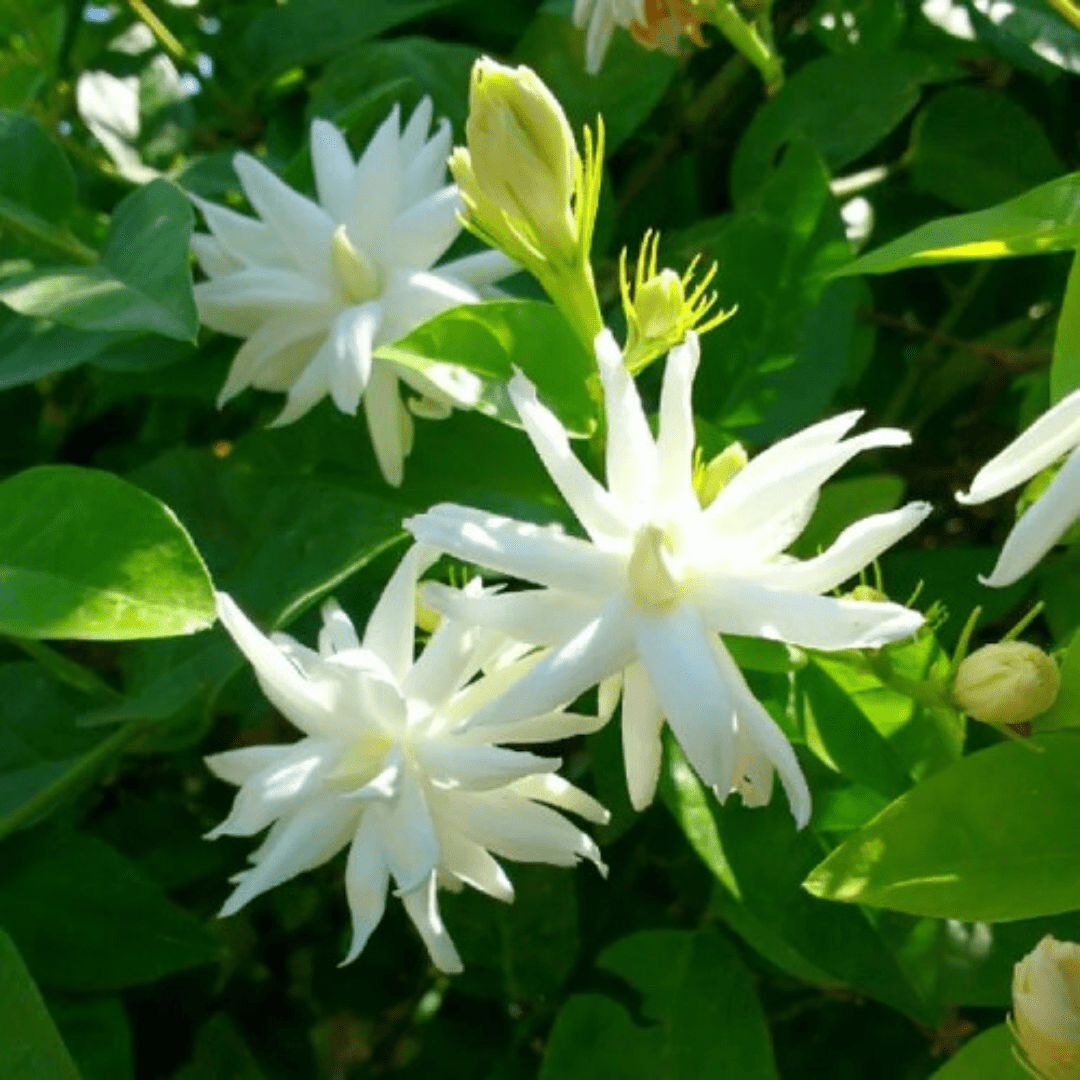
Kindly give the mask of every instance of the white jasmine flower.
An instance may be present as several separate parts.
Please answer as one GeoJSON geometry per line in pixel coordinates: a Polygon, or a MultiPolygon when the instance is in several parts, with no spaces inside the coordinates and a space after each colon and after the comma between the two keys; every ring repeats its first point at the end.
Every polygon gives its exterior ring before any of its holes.
{"type": "Polygon", "coordinates": [[[1034,950],[1015,965],[1012,988],[1013,1010],[1010,1023],[1033,1074],[1048,1080],[1073,1080],[1080,1075],[1080,944],[1059,941],[1048,935],[1041,940],[1034,950]]]}
{"type": "Polygon", "coordinates": [[[1015,440],[982,467],[974,478],[968,492],[955,494],[961,504],[984,503],[1022,484],[1067,454],[1065,463],[1053,481],[1016,523],[1006,540],[992,573],[979,579],[986,585],[1000,587],[1010,585],[1030,571],[1080,516],[1080,390],[1076,390],[1053,406],[1015,440]]]}
{"type": "Polygon", "coordinates": [[[433,104],[425,97],[402,130],[399,106],[394,107],[356,163],[340,130],[319,118],[311,126],[311,154],[319,202],[303,197],[251,156],[239,152],[233,161],[242,186],[260,221],[197,198],[211,233],[194,235],[191,246],[209,280],[195,286],[200,319],[215,330],[245,338],[219,397],[219,406],[249,386],[288,393],[287,403],[275,424],[292,423],[328,394],[341,411],[355,415],[362,396],[376,456],[387,482],[399,485],[412,436],[411,420],[398,397],[399,378],[420,394],[423,415],[446,414],[453,404],[475,404],[478,382],[456,367],[440,382],[374,357],[375,349],[400,338],[445,309],[479,301],[481,288],[513,271],[514,265],[498,251],[481,252],[431,269],[460,232],[458,187],[443,184],[452,131],[444,119],[429,138],[433,104]]]}
{"type": "Polygon", "coordinates": [[[692,1],[684,0],[576,0],[573,15],[575,24],[581,29],[588,24],[586,38],[586,69],[591,75],[599,72],[616,25],[627,28],[637,42],[648,49],[659,49],[674,56],[678,55],[682,36],[686,35],[697,47],[705,46],[700,27],[708,20],[697,9],[692,1]]]}
{"type": "MultiPolygon", "coordinates": [[[[445,619],[414,661],[414,618],[417,575],[433,562],[433,555],[414,546],[391,578],[360,640],[347,616],[332,602],[324,606],[318,653],[281,634],[268,640],[224,593],[217,596],[220,618],[253,667],[265,695],[305,736],[293,745],[247,747],[214,755],[206,760],[216,776],[241,787],[228,818],[208,835],[249,836],[271,827],[220,914],[229,916],[265,890],[325,862],[348,844],[345,886],[353,921],[353,941],[344,963],[358,956],[383,913],[390,878],[439,968],[460,971],[461,962],[440,918],[436,889],[470,885],[503,901],[513,900],[513,887],[494,856],[568,866],[585,857],[604,870],[595,843],[551,807],[569,810],[597,823],[608,819],[600,804],[554,774],[560,762],[495,744],[548,742],[596,728],[596,719],[551,710],[511,727],[465,728],[470,715],[536,662],[531,658],[508,660],[502,637],[445,619]]],[[[464,591],[471,597],[484,595],[477,580],[464,591]]]]}
{"type": "Polygon", "coordinates": [[[573,21],[580,28],[587,28],[585,69],[591,74],[597,74],[601,67],[616,26],[627,28],[634,22],[644,24],[646,17],[646,0],[574,0],[573,21]]]}
{"type": "Polygon", "coordinates": [[[490,596],[467,596],[429,587],[426,601],[458,617],[500,630],[521,641],[551,648],[530,672],[474,716],[474,725],[503,724],[569,702],[592,685],[621,674],[623,681],[623,740],[629,790],[635,807],[647,806],[654,794],[661,758],[661,727],[665,717],[697,773],[723,798],[736,789],[749,806],[769,801],[774,768],[778,771],[799,825],[810,816],[809,792],[788,740],[748,687],[718,634],[757,636],[822,650],[877,647],[914,633],[923,616],[893,603],[853,601],[820,595],[848,579],[923,520],[930,507],[920,502],[852,524],[823,555],[803,561],[781,555],[805,527],[822,484],[862,449],[908,444],[906,432],[883,428],[844,440],[861,415],[854,411],[812,426],[750,460],[704,508],[693,488],[694,432],[690,392],[700,353],[694,333],[669,354],[661,395],[658,438],[653,439],[632,378],[609,332],[597,337],[597,354],[605,390],[608,431],[605,487],[589,474],[570,449],[566,432],[521,374],[510,385],[524,428],[589,539],[460,506],[440,505],[406,523],[417,538],[460,558],[539,584],[542,589],[490,596]]]}

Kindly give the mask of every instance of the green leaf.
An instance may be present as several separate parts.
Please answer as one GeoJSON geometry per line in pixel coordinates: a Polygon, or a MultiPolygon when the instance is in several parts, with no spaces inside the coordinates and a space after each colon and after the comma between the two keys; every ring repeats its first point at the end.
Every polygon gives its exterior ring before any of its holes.
{"type": "Polygon", "coordinates": [[[482,379],[475,409],[513,425],[519,422],[504,386],[518,368],[527,375],[573,434],[588,436],[596,427],[596,406],[586,387],[595,373],[595,362],[581,344],[568,322],[553,305],[540,301],[516,300],[458,306],[436,317],[391,346],[380,347],[377,355],[421,372],[438,384],[461,385],[451,365],[463,366],[482,379]]]}
{"type": "Polygon", "coordinates": [[[4,930],[0,928],[0,1029],[5,1033],[0,1042],[0,1074],[9,1080],[80,1080],[80,1074],[66,1049],[35,984],[15,944],[4,930]]]}
{"type": "Polygon", "coordinates": [[[780,149],[795,138],[809,140],[831,170],[841,169],[866,153],[899,124],[920,99],[924,85],[956,76],[928,57],[914,52],[897,51],[876,53],[866,50],[819,58],[804,65],[785,84],[779,92],[755,113],[736,149],[731,171],[731,193],[736,204],[743,202],[767,177],[780,149]]]}
{"type": "Polygon", "coordinates": [[[0,195],[22,206],[49,221],[55,222],[68,219],[75,204],[76,192],[75,176],[66,155],[57,142],[50,136],[37,118],[0,109],[0,160],[4,160],[4,167],[0,174],[0,195]]]}
{"type": "Polygon", "coordinates": [[[1030,1080],[1030,1075],[1016,1058],[1013,1051],[1014,1039],[1007,1025],[1003,1023],[982,1032],[963,1046],[955,1055],[933,1074],[932,1080],[1030,1080]]]}
{"type": "Polygon", "coordinates": [[[68,466],[38,466],[0,483],[0,632],[26,638],[77,638],[91,640],[121,640],[192,633],[210,626],[216,616],[211,581],[190,539],[171,511],[149,495],[112,474],[68,466]]]}
{"type": "Polygon", "coordinates": [[[119,996],[65,997],[51,996],[49,1002],[49,1008],[65,1041],[78,1065],[84,1080],[135,1080],[132,1035],[123,1002],[119,996]]]}
{"type": "Polygon", "coordinates": [[[176,1073],[173,1080],[265,1080],[265,1076],[252,1052],[237,1028],[226,1013],[216,1013],[200,1028],[196,1037],[194,1059],[176,1073]]]}
{"type": "Polygon", "coordinates": [[[986,13],[974,4],[965,4],[979,36],[993,43],[1010,62],[1042,76],[1057,74],[1055,67],[1074,74],[1080,73],[1080,32],[1068,24],[1043,0],[1011,0],[1007,6],[988,9],[986,13]]]}
{"type": "Polygon", "coordinates": [[[244,39],[244,46],[253,70],[262,78],[270,77],[291,67],[319,63],[401,24],[413,21],[428,13],[449,5],[452,0],[362,0],[293,0],[291,4],[261,13],[250,24],[244,39]]]}
{"type": "Polygon", "coordinates": [[[116,335],[81,331],[39,320],[13,316],[0,333],[0,390],[31,383],[48,376],[62,373],[96,357],[116,341],[116,335]]]}
{"type": "Polygon", "coordinates": [[[608,998],[593,994],[572,996],[555,1020],[539,1075],[541,1080],[574,1080],[602,1076],[607,1080],[682,1080],[695,1076],[715,1080],[774,1080],[777,1076],[768,1030],[751,978],[730,943],[711,931],[659,930],[639,932],[616,942],[602,953],[596,966],[627,981],[641,996],[641,1014],[648,1026],[637,1025],[624,1008],[608,998]]]}
{"type": "Polygon", "coordinates": [[[1050,379],[1051,404],[1056,403],[1073,391],[1080,388],[1080,253],[1073,257],[1054,339],[1050,379]]]}
{"type": "Polygon", "coordinates": [[[880,473],[829,482],[822,487],[814,512],[807,526],[787,552],[797,557],[809,558],[826,549],[847,526],[871,514],[887,512],[898,507],[903,499],[905,483],[902,477],[885,473],[880,473]]]}
{"type": "Polygon", "coordinates": [[[909,155],[911,178],[915,186],[962,210],[976,210],[1019,195],[1033,186],[1057,177],[1065,169],[1041,127],[1032,115],[1003,92],[978,87],[962,86],[948,88],[934,96],[915,121],[909,155]]]}
{"type": "Polygon", "coordinates": [[[1060,683],[1057,697],[1051,708],[1034,719],[1033,724],[1036,732],[1043,733],[1064,728],[1080,727],[1080,632],[1074,635],[1060,662],[1060,683]]]}
{"type": "Polygon", "coordinates": [[[917,786],[830,854],[807,878],[806,887],[813,895],[827,899],[863,903],[919,915],[968,920],[1005,921],[1060,913],[1080,906],[1080,737],[1064,733],[1002,744],[967,757],[917,786]]]}
{"type": "Polygon", "coordinates": [[[21,314],[44,317],[85,331],[151,332],[180,340],[194,340],[198,325],[187,253],[194,217],[190,203],[175,186],[164,180],[155,180],[126,197],[114,211],[101,263],[94,266],[36,270],[7,279],[0,286],[0,300],[21,314]]]}
{"type": "Polygon", "coordinates": [[[108,991],[158,980],[172,973],[216,962],[220,947],[199,920],[174,905],[159,888],[144,877],[134,865],[108,845],[86,834],[46,829],[35,829],[6,840],[0,874],[0,922],[13,937],[38,981],[46,988],[74,992],[108,991]]]}
{"type": "Polygon", "coordinates": [[[886,941],[862,910],[821,903],[799,887],[805,875],[821,858],[827,848],[811,829],[796,830],[784,799],[777,793],[768,807],[748,810],[731,801],[721,808],[696,777],[680,751],[669,745],[660,795],[691,844],[718,881],[712,905],[735,932],[772,963],[800,979],[820,985],[847,985],[927,1023],[937,1021],[938,1008],[921,997],[886,941]]]}
{"type": "Polygon", "coordinates": [[[971,213],[937,219],[855,260],[837,271],[838,275],[889,273],[899,269],[958,261],[1003,258],[1068,250],[1080,246],[1080,173],[1073,173],[1042,185],[999,205],[971,213]]]}

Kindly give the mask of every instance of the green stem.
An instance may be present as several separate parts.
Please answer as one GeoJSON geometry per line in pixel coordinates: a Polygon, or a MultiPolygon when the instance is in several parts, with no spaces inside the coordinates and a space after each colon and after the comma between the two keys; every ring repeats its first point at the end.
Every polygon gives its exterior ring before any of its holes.
{"type": "Polygon", "coordinates": [[[152,10],[144,0],[128,0],[130,7],[147,26],[158,40],[166,51],[177,61],[188,61],[187,52],[181,43],[161,20],[152,10]]]}
{"type": "Polygon", "coordinates": [[[1052,8],[1053,8],[1076,29],[1080,30],[1080,9],[1070,0],[1046,0],[1052,8]]]}
{"type": "Polygon", "coordinates": [[[784,78],[782,61],[769,40],[772,31],[764,33],[756,26],[745,19],[731,0],[719,0],[709,15],[709,21],[719,30],[735,49],[748,59],[760,72],[770,95],[778,91],[783,84],[784,78]]]}
{"type": "Polygon", "coordinates": [[[86,754],[70,769],[13,810],[0,818],[0,840],[25,827],[86,784],[125,749],[144,728],[140,722],[132,722],[120,728],[86,754]]]}

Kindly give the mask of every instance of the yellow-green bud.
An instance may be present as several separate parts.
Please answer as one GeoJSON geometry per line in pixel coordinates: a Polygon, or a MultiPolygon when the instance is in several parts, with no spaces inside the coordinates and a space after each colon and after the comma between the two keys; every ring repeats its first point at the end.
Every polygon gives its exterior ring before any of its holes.
{"type": "Polygon", "coordinates": [[[657,275],[648,279],[635,294],[633,304],[641,337],[648,340],[666,339],[679,329],[682,320],[685,294],[681,278],[673,270],[665,268],[657,275]]]}
{"type": "Polygon", "coordinates": [[[1060,682],[1058,666],[1052,658],[1031,643],[1011,641],[984,646],[967,656],[957,670],[954,686],[954,696],[957,703],[970,717],[996,725],[1011,725],[1026,722],[1050,708],[1056,699],[1060,682]]]}
{"type": "Polygon", "coordinates": [[[549,253],[571,263],[576,256],[580,238],[572,205],[582,167],[572,130],[556,98],[532,70],[524,66],[510,68],[485,57],[474,63],[470,88],[470,110],[466,128],[468,151],[457,150],[451,159],[451,169],[468,203],[471,199],[483,219],[485,205],[506,214],[543,256],[549,253]]]}
{"type": "Polygon", "coordinates": [[[879,589],[865,584],[861,584],[856,586],[845,595],[847,599],[863,602],[889,602],[889,597],[879,589]]]}
{"type": "Polygon", "coordinates": [[[726,448],[706,465],[695,469],[693,483],[699,502],[703,508],[708,507],[720,492],[741,469],[745,467],[749,460],[748,454],[741,443],[735,442],[726,448]]]}
{"type": "Polygon", "coordinates": [[[1076,1080],[1080,1075],[1080,945],[1045,936],[1034,950],[1015,965],[1012,985],[1013,1007],[1010,1024],[1025,1058],[1039,1076],[1051,1080],[1076,1080]]]}
{"type": "Polygon", "coordinates": [[[641,528],[635,536],[628,568],[629,590],[640,605],[653,610],[663,610],[676,602],[679,596],[679,586],[678,575],[673,566],[666,533],[659,526],[651,524],[641,528]]]}

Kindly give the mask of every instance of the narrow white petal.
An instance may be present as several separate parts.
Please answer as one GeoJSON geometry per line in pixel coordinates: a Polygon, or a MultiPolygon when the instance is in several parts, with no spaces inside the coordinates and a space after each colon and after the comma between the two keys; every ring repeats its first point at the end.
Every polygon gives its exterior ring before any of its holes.
{"type": "Polygon", "coordinates": [[[414,889],[402,894],[403,905],[421,936],[432,960],[439,969],[450,974],[458,973],[463,970],[462,962],[443,923],[438,905],[436,872],[432,871],[428,879],[414,889]]]}
{"type": "Polygon", "coordinates": [[[435,561],[438,553],[417,543],[407,551],[386,586],[368,621],[363,638],[363,645],[383,661],[399,684],[404,680],[413,663],[415,634],[416,581],[435,561]]]}
{"type": "Polygon", "coordinates": [[[628,791],[631,803],[635,810],[642,811],[652,802],[659,778],[663,750],[661,736],[664,714],[650,682],[644,665],[639,661],[628,666],[625,675],[621,721],[622,739],[628,791]]]}
{"type": "Polygon", "coordinates": [[[271,642],[256,628],[227,594],[219,592],[216,596],[218,616],[236,644],[252,665],[261,688],[273,705],[288,719],[308,735],[335,730],[332,686],[308,681],[271,642]]]}
{"type": "Polygon", "coordinates": [[[1008,536],[992,573],[983,580],[984,584],[996,587],[1012,584],[1029,571],[1050,550],[1063,534],[1080,516],[1080,452],[1075,450],[1050,485],[1035,502],[1025,511],[1008,536]]]}
{"type": "Polygon", "coordinates": [[[656,447],[659,466],[659,494],[664,500],[689,505],[695,498],[692,482],[694,449],[696,442],[692,404],[692,388],[700,357],[697,335],[691,331],[684,342],[672,349],[667,358],[660,400],[659,429],[656,447]]]}
{"type": "Polygon", "coordinates": [[[522,778],[511,785],[513,791],[517,794],[536,801],[542,802],[577,815],[593,823],[603,825],[610,821],[611,814],[594,798],[554,773],[548,773],[522,778]]]}
{"type": "Polygon", "coordinates": [[[434,112],[433,104],[430,96],[424,96],[414,109],[409,119],[401,133],[399,142],[402,159],[407,162],[416,157],[427,143],[434,112]]]}
{"type": "Polygon", "coordinates": [[[330,392],[330,380],[334,351],[328,335],[298,377],[289,388],[285,405],[282,410],[272,422],[270,427],[280,427],[294,422],[306,414],[330,392]]]}
{"type": "Polygon", "coordinates": [[[288,753],[294,747],[275,745],[257,745],[217,753],[204,758],[205,763],[214,775],[227,782],[238,786],[244,784],[254,775],[278,762],[284,753],[288,753]]]}
{"type": "Polygon", "coordinates": [[[244,264],[229,253],[217,239],[210,235],[195,233],[190,238],[189,246],[204,273],[211,278],[227,275],[242,269],[244,264]]]}
{"type": "Polygon", "coordinates": [[[498,281],[519,271],[521,267],[500,251],[488,250],[477,252],[443,264],[437,269],[442,273],[466,283],[477,290],[491,285],[498,281]]]}
{"type": "Polygon", "coordinates": [[[515,521],[506,517],[452,504],[442,504],[406,520],[404,525],[418,540],[464,560],[500,573],[512,575],[534,583],[589,597],[605,597],[622,585],[625,558],[605,551],[583,540],[568,536],[556,528],[515,521]]]}
{"type": "Polygon", "coordinates": [[[402,182],[403,205],[408,206],[429,195],[444,185],[446,177],[447,163],[452,141],[452,130],[448,121],[442,118],[435,133],[415,155],[410,154],[408,148],[402,146],[402,159],[405,170],[402,182]]]}
{"type": "Polygon", "coordinates": [[[425,604],[453,619],[498,631],[519,642],[536,645],[555,645],[577,634],[584,625],[599,614],[600,602],[581,599],[571,594],[549,589],[528,590],[519,592],[470,596],[440,583],[428,582],[423,585],[422,594],[425,604]]]}
{"type": "Polygon", "coordinates": [[[1052,407],[1003,450],[983,466],[976,475],[968,492],[956,494],[957,500],[965,505],[985,502],[1023,483],[1080,444],[1080,390],[1076,390],[1052,407]]]}
{"type": "Polygon", "coordinates": [[[381,827],[382,846],[390,872],[400,892],[405,893],[411,891],[428,878],[438,865],[440,857],[440,848],[431,813],[419,780],[411,768],[404,768],[401,773],[395,799],[389,806],[381,804],[371,805],[366,812],[378,815],[381,827]]]}
{"type": "MultiPolygon", "coordinates": [[[[517,682],[543,659],[545,652],[537,651],[513,659],[500,665],[492,665],[482,677],[473,681],[442,707],[441,714],[462,736],[468,733],[459,731],[481,708],[498,697],[517,682]]],[[[478,733],[472,737],[484,737],[478,733]]]]}
{"type": "Polygon", "coordinates": [[[394,239],[387,226],[398,214],[401,204],[401,187],[402,165],[399,143],[400,121],[400,107],[395,105],[369,142],[356,166],[353,182],[353,196],[351,212],[344,222],[352,242],[371,257],[382,259],[394,239]]]}
{"type": "Polygon", "coordinates": [[[382,319],[382,305],[377,302],[349,308],[342,312],[330,330],[328,341],[332,354],[330,362],[330,388],[332,399],[339,410],[350,415],[355,415],[363,392],[371,376],[374,339],[382,319]]]}
{"type": "Polygon", "coordinates": [[[351,844],[345,870],[345,888],[352,921],[352,943],[341,965],[349,964],[360,954],[384,914],[389,878],[389,872],[381,847],[375,816],[365,813],[362,817],[351,844]]]}
{"type": "Polygon", "coordinates": [[[513,886],[499,863],[482,847],[455,829],[443,828],[440,833],[443,851],[443,860],[441,869],[474,888],[506,903],[512,902],[514,898],[513,886]]]}
{"type": "Polygon", "coordinates": [[[286,270],[297,270],[297,264],[290,252],[273,230],[264,222],[238,213],[227,208],[194,196],[189,196],[203,215],[210,232],[228,254],[245,265],[269,267],[286,270]]]}
{"type": "Polygon", "coordinates": [[[388,484],[398,488],[403,480],[404,460],[411,446],[411,433],[407,426],[409,422],[399,395],[396,375],[391,367],[381,362],[374,365],[364,399],[365,411],[374,453],[382,475],[388,484]]]}
{"type": "Polygon", "coordinates": [[[526,674],[501,696],[477,712],[473,719],[474,725],[507,724],[551,711],[572,701],[583,692],[626,665],[632,657],[633,644],[628,605],[623,595],[618,595],[606,605],[601,614],[561,647],[551,650],[526,674]]]}
{"type": "Polygon", "coordinates": [[[653,690],[673,732],[692,766],[705,783],[726,794],[733,786],[736,761],[736,713],[730,692],[720,672],[714,644],[715,635],[706,628],[697,612],[686,606],[678,606],[660,615],[636,615],[635,623],[637,649],[653,690]]]}
{"type": "Polygon", "coordinates": [[[589,19],[589,17],[599,0],[575,0],[573,11],[573,23],[579,28],[584,28],[589,19]]]}
{"type": "Polygon", "coordinates": [[[312,124],[310,140],[311,158],[319,201],[335,222],[344,223],[351,209],[355,168],[353,157],[343,134],[334,124],[322,119],[315,119],[312,124]]]}
{"type": "Polygon", "coordinates": [[[394,244],[390,254],[394,265],[419,270],[427,270],[442,256],[461,230],[458,214],[463,208],[458,189],[450,184],[411,206],[397,218],[393,225],[394,244]]]}
{"type": "MultiPolygon", "coordinates": [[[[608,539],[621,540],[628,536],[629,530],[622,517],[621,509],[612,496],[586,469],[573,452],[566,430],[556,416],[539,401],[535,386],[519,371],[509,383],[509,393],[524,428],[551,477],[589,536],[598,543],[608,539]]],[[[609,445],[614,432],[609,431],[609,445]]]]}
{"type": "Polygon", "coordinates": [[[657,449],[647,422],[634,380],[625,365],[622,354],[610,331],[604,330],[598,335],[594,344],[604,389],[607,420],[606,477],[611,494],[623,510],[634,515],[633,525],[637,525],[657,497],[658,467],[657,449]]]}
{"type": "MultiPolygon", "coordinates": [[[[797,826],[801,829],[808,823],[811,811],[811,796],[804,776],[789,741],[767,711],[754,696],[737,666],[720,640],[715,638],[715,649],[722,676],[734,696],[742,734],[750,738],[759,751],[767,757],[777,769],[797,826]]],[[[736,787],[762,782],[760,775],[750,774],[744,779],[737,777],[736,787]]],[[[751,758],[750,765],[756,764],[751,758]]]]}
{"type": "Polygon", "coordinates": [[[348,616],[334,600],[330,599],[324,603],[321,610],[323,625],[320,629],[318,641],[320,654],[328,658],[338,652],[360,649],[361,644],[353,623],[348,616]]]}
{"type": "Polygon", "coordinates": [[[592,75],[598,75],[615,29],[615,21],[603,0],[599,0],[588,27],[586,38],[585,57],[586,71],[592,75]]]}
{"type": "Polygon", "coordinates": [[[193,290],[201,321],[213,329],[238,336],[249,336],[263,320],[286,314],[306,317],[325,316],[328,325],[336,309],[336,303],[330,291],[291,271],[261,267],[241,270],[225,276],[198,283],[193,290]]]}
{"type": "Polygon", "coordinates": [[[398,340],[432,318],[457,306],[479,302],[479,294],[464,283],[453,279],[441,269],[435,270],[393,271],[384,290],[383,299],[386,311],[386,321],[377,344],[390,343],[398,340]]]}
{"type": "MultiPolygon", "coordinates": [[[[290,370],[295,346],[327,331],[327,321],[321,316],[284,315],[271,317],[264,322],[243,342],[234,359],[225,383],[219,394],[217,403],[219,408],[256,381],[264,383],[278,374],[288,376],[293,374],[290,370]]],[[[293,381],[294,376],[287,379],[286,386],[293,381]]]]}
{"type": "Polygon", "coordinates": [[[601,723],[601,726],[610,720],[621,697],[624,680],[624,673],[620,671],[599,682],[597,694],[598,708],[598,719],[601,723]]]}
{"type": "Polygon", "coordinates": [[[715,578],[700,584],[696,597],[706,623],[713,631],[780,641],[805,647],[831,651],[852,648],[876,648],[914,634],[923,624],[924,618],[920,613],[894,603],[849,600],[772,589],[748,581],[715,578]]]}
{"type": "Polygon", "coordinates": [[[557,742],[579,735],[590,734],[600,729],[609,718],[566,712],[559,710],[504,725],[490,725],[465,731],[458,738],[482,737],[492,742],[522,744],[538,742],[546,743],[557,742]]]}
{"type": "Polygon", "coordinates": [[[561,759],[541,757],[530,753],[482,743],[474,744],[452,736],[448,738],[429,738],[416,743],[415,752],[426,776],[439,787],[451,789],[461,788],[477,791],[499,788],[531,774],[553,772],[561,765],[561,759]]]}
{"type": "Polygon", "coordinates": [[[870,516],[848,526],[827,550],[816,557],[803,561],[778,562],[764,565],[762,573],[754,575],[762,582],[784,591],[820,593],[834,589],[859,572],[885,551],[923,522],[933,508],[928,502],[910,503],[895,511],[870,516]]]}

